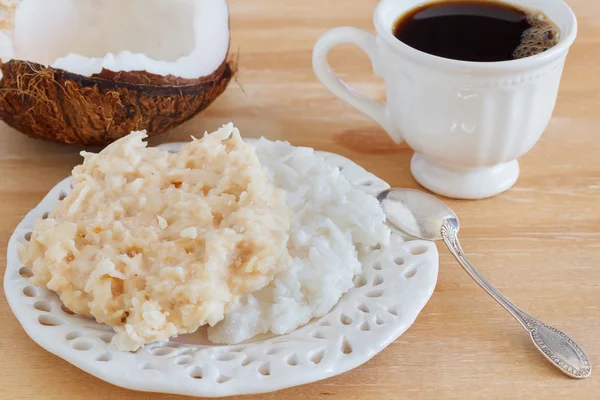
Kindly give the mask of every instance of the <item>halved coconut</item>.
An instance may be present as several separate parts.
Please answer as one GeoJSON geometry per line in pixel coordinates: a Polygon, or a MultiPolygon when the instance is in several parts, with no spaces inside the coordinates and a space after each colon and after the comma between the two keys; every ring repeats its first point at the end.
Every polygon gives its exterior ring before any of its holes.
{"type": "Polygon", "coordinates": [[[189,119],[210,105],[226,88],[234,72],[228,60],[229,40],[229,20],[227,0],[0,0],[0,119],[29,136],[66,143],[86,145],[107,144],[136,130],[146,130],[149,135],[159,134],[189,119]]]}

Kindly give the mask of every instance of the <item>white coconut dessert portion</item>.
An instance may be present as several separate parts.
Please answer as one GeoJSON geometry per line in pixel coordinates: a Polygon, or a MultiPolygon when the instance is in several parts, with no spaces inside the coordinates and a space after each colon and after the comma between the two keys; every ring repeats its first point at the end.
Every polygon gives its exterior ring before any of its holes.
{"type": "Polygon", "coordinates": [[[288,269],[277,274],[271,283],[260,290],[246,294],[228,309],[223,320],[207,329],[210,342],[222,344],[237,344],[261,334],[270,333],[281,335],[289,333],[313,319],[325,316],[354,285],[353,278],[363,270],[362,259],[364,250],[377,245],[388,247],[392,233],[386,224],[386,217],[376,198],[350,183],[340,170],[329,163],[311,148],[296,147],[287,142],[273,142],[263,138],[253,142],[260,164],[269,171],[269,179],[276,187],[285,191],[287,205],[292,212],[292,216],[287,247],[293,263],[288,269]]]}
{"type": "Polygon", "coordinates": [[[0,83],[0,118],[27,135],[66,143],[89,144],[107,144],[136,130],[146,130],[149,135],[159,134],[178,125],[202,111],[224,91],[233,75],[232,67],[228,60],[230,34],[227,0],[86,0],[5,0],[0,2],[0,51],[2,79],[0,83]]]}

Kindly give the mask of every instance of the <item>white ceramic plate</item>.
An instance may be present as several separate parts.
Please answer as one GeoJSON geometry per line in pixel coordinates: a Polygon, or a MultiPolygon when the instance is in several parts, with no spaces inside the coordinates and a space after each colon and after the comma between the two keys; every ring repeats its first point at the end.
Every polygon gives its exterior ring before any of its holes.
{"type": "MultiPolygon", "coordinates": [[[[42,217],[70,190],[70,177],[54,187],[38,206],[29,213],[19,225],[9,241],[4,286],[5,293],[11,308],[28,335],[43,348],[91,374],[112,384],[136,390],[171,393],[204,397],[213,397],[267,392],[316,381],[340,374],[366,362],[405,332],[428,301],[436,284],[438,268],[438,253],[434,244],[422,241],[407,241],[394,234],[390,247],[383,249],[373,248],[363,259],[363,273],[355,278],[355,285],[325,317],[315,320],[287,335],[255,338],[248,343],[231,346],[214,345],[207,341],[204,331],[182,336],[167,343],[150,345],[133,353],[119,352],[109,343],[113,334],[112,328],[96,323],[93,319],[69,314],[63,310],[58,296],[47,289],[33,287],[28,281],[31,271],[20,263],[17,253],[18,246],[26,241],[35,219],[42,217]]],[[[329,153],[318,153],[334,165],[355,185],[372,194],[388,187],[386,183],[346,158],[329,153]]],[[[176,152],[181,143],[159,146],[176,152]]]]}

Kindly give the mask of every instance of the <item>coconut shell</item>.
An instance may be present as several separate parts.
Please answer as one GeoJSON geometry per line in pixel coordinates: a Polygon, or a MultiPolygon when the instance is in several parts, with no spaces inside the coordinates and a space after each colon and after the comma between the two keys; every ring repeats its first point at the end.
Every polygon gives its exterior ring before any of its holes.
{"type": "Polygon", "coordinates": [[[197,79],[184,79],[171,76],[160,76],[143,71],[119,72],[104,70],[98,74],[88,77],[26,61],[12,60],[0,65],[3,77],[0,83],[0,118],[13,127],[31,137],[69,144],[88,145],[106,145],[134,131],[146,130],[149,136],[157,135],[173,128],[201,112],[223,93],[233,76],[232,66],[225,60],[217,70],[208,76],[197,79]]]}

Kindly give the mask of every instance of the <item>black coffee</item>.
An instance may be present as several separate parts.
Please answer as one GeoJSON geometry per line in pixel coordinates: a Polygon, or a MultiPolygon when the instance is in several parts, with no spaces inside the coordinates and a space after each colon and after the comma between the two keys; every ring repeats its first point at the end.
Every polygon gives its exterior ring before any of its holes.
{"type": "Polygon", "coordinates": [[[462,0],[429,3],[412,10],[397,20],[393,32],[395,37],[411,47],[430,54],[446,58],[465,61],[486,62],[504,61],[522,58],[541,53],[556,45],[560,39],[560,32],[556,25],[540,12],[532,10],[522,9],[506,4],[492,1],[462,0]]]}

